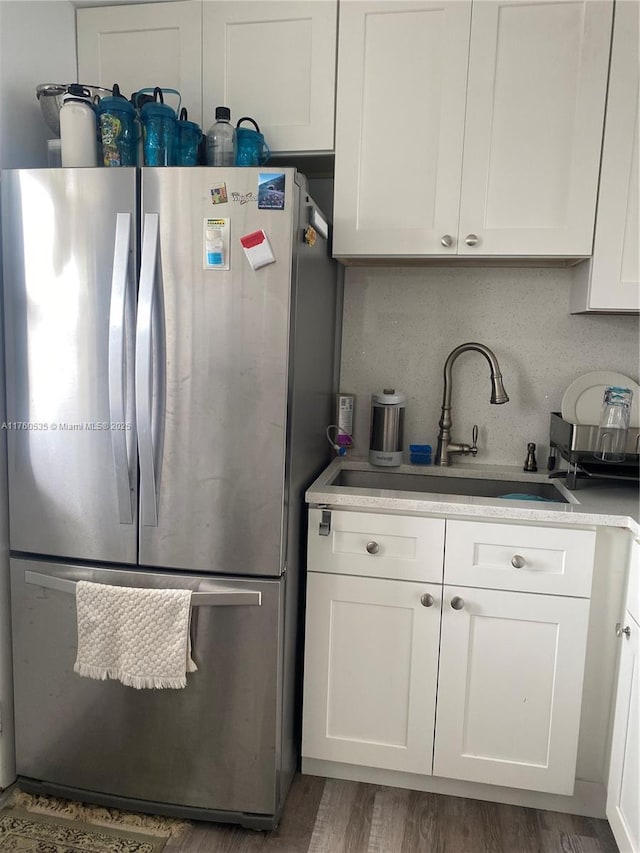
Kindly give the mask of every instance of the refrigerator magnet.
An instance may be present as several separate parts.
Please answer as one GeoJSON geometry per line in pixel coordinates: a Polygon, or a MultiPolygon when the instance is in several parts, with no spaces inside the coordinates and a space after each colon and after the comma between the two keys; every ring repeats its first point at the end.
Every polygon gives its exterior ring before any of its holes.
{"type": "Polygon", "coordinates": [[[208,270],[229,270],[229,251],[230,245],[229,232],[230,220],[225,218],[212,218],[204,217],[204,260],[203,269],[208,270]]]}
{"type": "Polygon", "coordinates": [[[228,202],[228,196],[227,192],[226,183],[222,182],[223,183],[216,184],[212,186],[210,191],[212,204],[219,204],[228,202]]]}
{"type": "Polygon", "coordinates": [[[258,178],[258,209],[280,210],[284,210],[285,204],[285,175],[281,173],[259,173],[258,178]]]}
{"type": "Polygon", "coordinates": [[[276,260],[265,231],[261,229],[240,237],[240,241],[251,267],[255,270],[272,263],[276,260]]]}

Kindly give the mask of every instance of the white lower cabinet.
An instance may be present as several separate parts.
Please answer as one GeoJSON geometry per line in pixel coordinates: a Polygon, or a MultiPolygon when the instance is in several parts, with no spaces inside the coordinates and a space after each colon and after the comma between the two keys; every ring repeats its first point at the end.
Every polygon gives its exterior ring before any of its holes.
{"type": "Polygon", "coordinates": [[[622,644],[615,701],[610,770],[607,789],[606,814],[621,853],[640,853],[640,591],[640,542],[634,542],[629,569],[629,581],[626,608],[623,621],[616,626],[616,632],[622,644]]]}
{"type": "Polygon", "coordinates": [[[574,788],[589,607],[587,599],[450,586],[445,586],[443,609],[434,766],[433,775],[570,795],[574,788]]]}
{"type": "Polygon", "coordinates": [[[307,610],[303,752],[307,756],[354,764],[425,774],[431,773],[440,619],[440,585],[314,573],[309,575],[307,596],[312,605],[307,610]]]}
{"type": "Polygon", "coordinates": [[[355,767],[418,774],[566,795],[574,791],[596,532],[503,523],[449,521],[441,520],[310,508],[309,531],[302,759],[313,759],[355,767]]]}

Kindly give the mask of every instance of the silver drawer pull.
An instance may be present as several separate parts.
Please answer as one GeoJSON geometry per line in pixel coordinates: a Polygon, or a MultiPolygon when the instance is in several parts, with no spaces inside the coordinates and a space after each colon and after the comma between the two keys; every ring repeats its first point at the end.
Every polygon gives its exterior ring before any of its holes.
{"type": "Polygon", "coordinates": [[[421,596],[421,604],[425,607],[429,607],[433,606],[434,602],[434,597],[430,593],[426,593],[421,596]]]}
{"type": "Polygon", "coordinates": [[[525,558],[517,554],[512,557],[511,562],[512,566],[518,569],[523,568],[526,564],[525,558]]]}
{"type": "Polygon", "coordinates": [[[374,541],[369,541],[366,545],[366,550],[369,554],[374,555],[379,552],[379,544],[374,541]]]}
{"type": "MultiPolygon", "coordinates": [[[[261,605],[261,591],[240,589],[230,587],[214,586],[211,582],[203,581],[200,591],[192,591],[191,600],[191,606],[206,606],[261,605]]],[[[25,571],[25,583],[73,595],[76,591],[76,581],[29,571],[25,571]]]]}
{"type": "Polygon", "coordinates": [[[631,632],[631,628],[628,626],[622,627],[622,623],[617,623],[615,631],[616,633],[616,637],[620,638],[624,635],[630,638],[631,632]]]}
{"type": "Polygon", "coordinates": [[[454,596],[451,600],[450,605],[454,610],[462,610],[465,604],[464,599],[458,596],[454,596]]]}

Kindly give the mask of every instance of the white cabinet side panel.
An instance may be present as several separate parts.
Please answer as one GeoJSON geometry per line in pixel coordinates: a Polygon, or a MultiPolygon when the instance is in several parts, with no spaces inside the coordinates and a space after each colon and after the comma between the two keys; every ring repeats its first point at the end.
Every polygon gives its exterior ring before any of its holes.
{"type": "Polygon", "coordinates": [[[638,159],[640,107],[639,101],[640,83],[640,71],[638,65],[639,46],[640,4],[635,0],[627,0],[616,4],[613,42],[596,230],[587,307],[593,310],[640,310],[640,240],[638,159]]]}

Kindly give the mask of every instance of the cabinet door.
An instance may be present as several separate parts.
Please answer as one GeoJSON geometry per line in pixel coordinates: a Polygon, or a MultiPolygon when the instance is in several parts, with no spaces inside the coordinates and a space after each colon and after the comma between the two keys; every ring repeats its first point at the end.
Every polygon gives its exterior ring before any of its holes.
{"type": "Polygon", "coordinates": [[[335,256],[363,256],[456,254],[471,5],[470,0],[390,0],[384,3],[367,0],[341,0],[336,113],[336,141],[333,251],[335,256]]]}
{"type": "Polygon", "coordinates": [[[438,776],[569,795],[573,793],[574,786],[589,608],[589,601],[565,597],[445,586],[443,608],[434,765],[434,775],[438,776]]]}
{"type": "MultiPolygon", "coordinates": [[[[119,84],[121,92],[128,97],[139,89],[157,86],[177,89],[182,95],[182,106],[187,108],[189,119],[202,125],[202,94],[201,90],[202,56],[201,26],[202,22],[202,0],[186,0],[186,2],[166,2],[86,8],[81,8],[76,11],[79,81],[110,88],[115,81],[119,84]]],[[[168,95],[166,101],[175,107],[178,102],[168,95]]]]}
{"type": "Polygon", "coordinates": [[[606,814],[620,850],[636,853],[640,850],[640,753],[640,627],[627,611],[623,627],[629,629],[629,634],[623,634],[614,716],[613,735],[610,771],[607,789],[606,814]]]}
{"type": "Polygon", "coordinates": [[[271,2],[226,0],[228,2],[205,2],[203,17],[204,62],[203,73],[204,113],[213,120],[215,106],[223,104],[231,108],[233,122],[244,116],[250,116],[257,122],[272,151],[333,151],[334,135],[335,74],[337,26],[337,0],[283,0],[271,2]]]}
{"type": "Polygon", "coordinates": [[[425,774],[431,774],[440,615],[440,586],[313,573],[308,576],[306,630],[302,757],[425,774]],[[433,603],[426,607],[421,600],[426,593],[432,595],[433,603]]]}
{"type": "Polygon", "coordinates": [[[639,3],[635,0],[626,0],[616,4],[600,183],[593,256],[591,262],[576,268],[571,303],[571,312],[598,311],[640,311],[639,174],[639,92],[640,74],[638,62],[639,49],[639,3]]]}
{"type": "Polygon", "coordinates": [[[469,66],[460,216],[459,254],[585,256],[591,255],[611,33],[612,3],[601,0],[484,0],[474,3],[469,66]]]}

